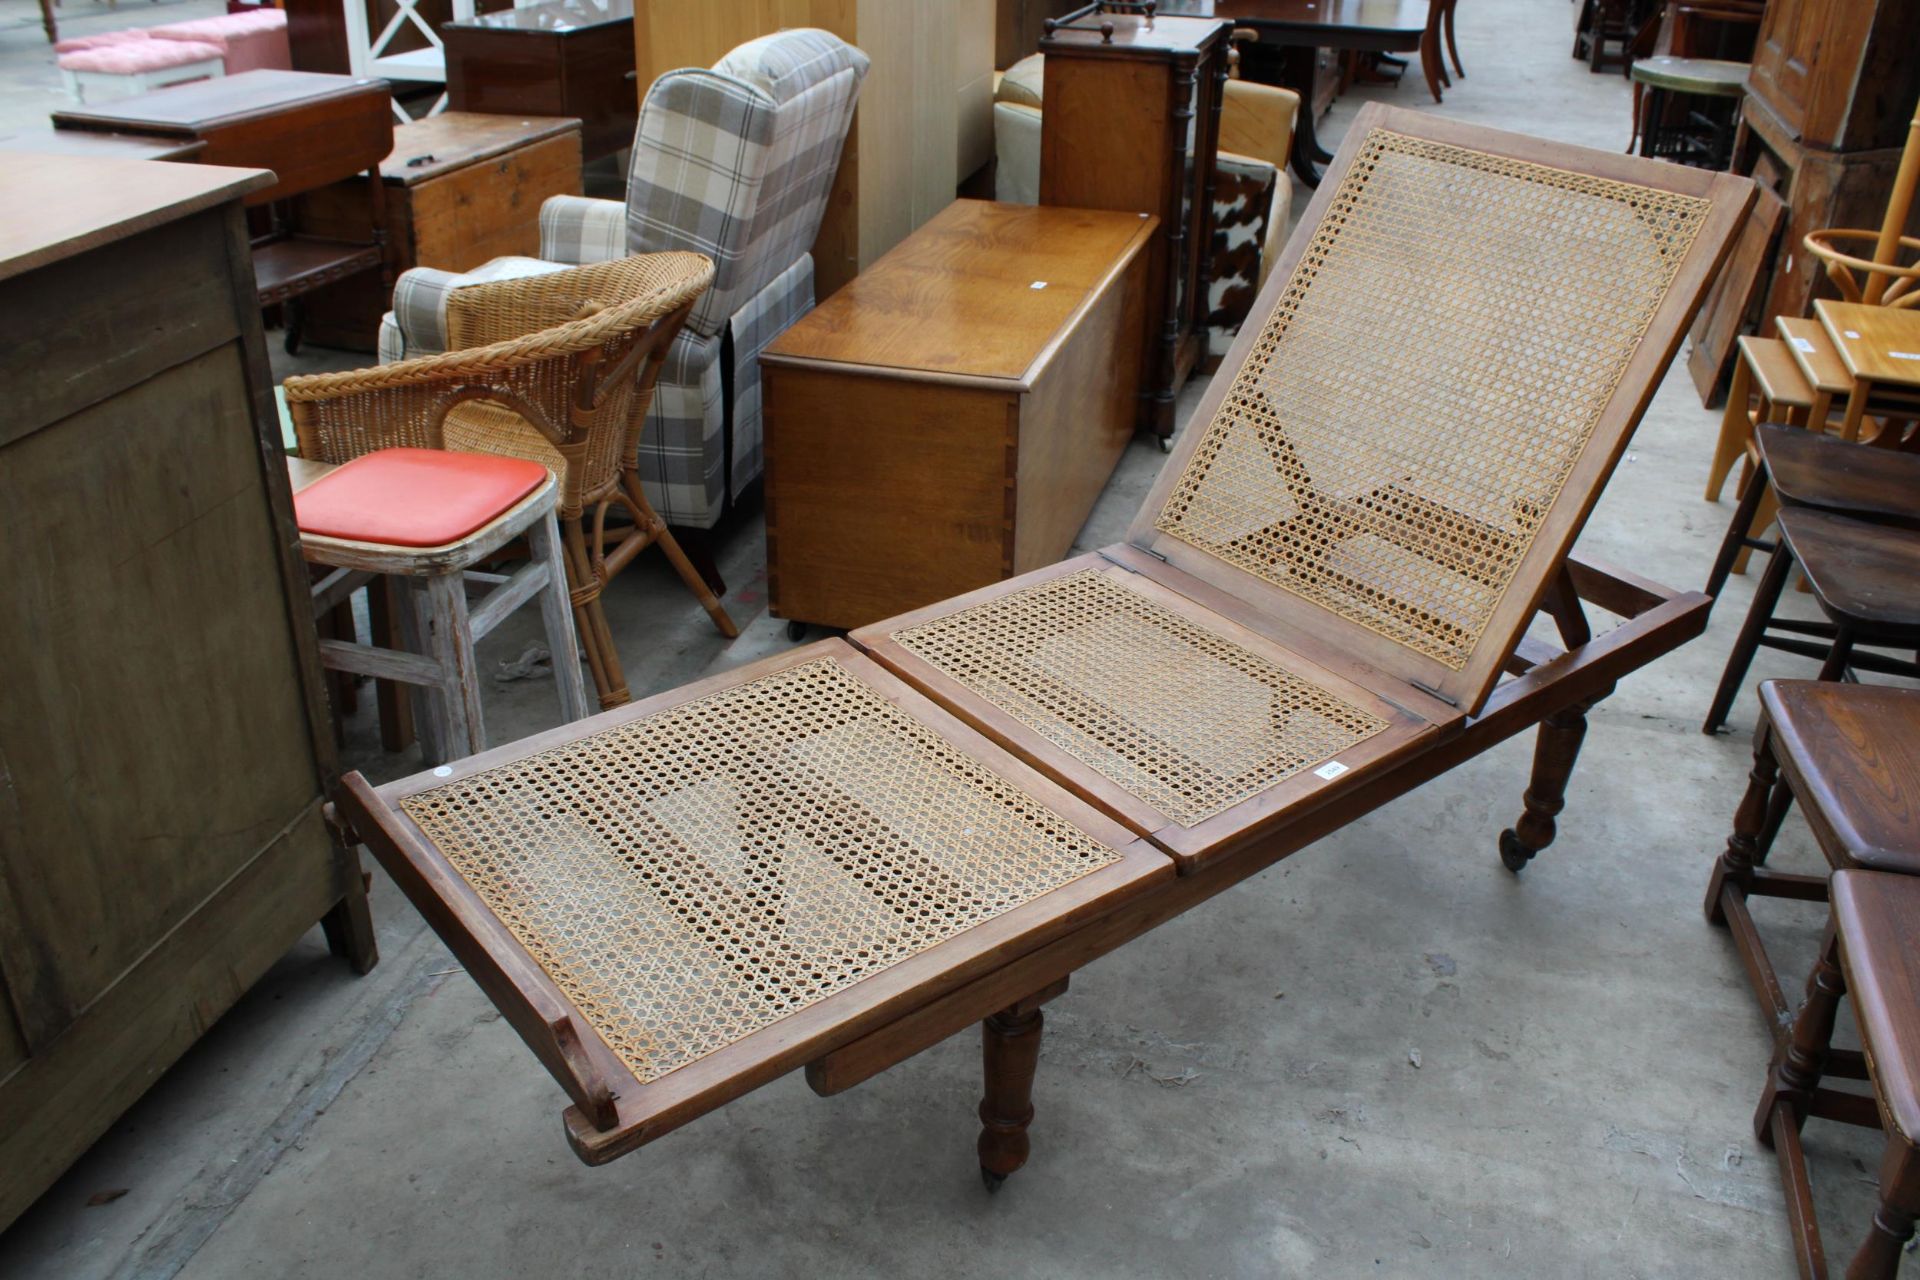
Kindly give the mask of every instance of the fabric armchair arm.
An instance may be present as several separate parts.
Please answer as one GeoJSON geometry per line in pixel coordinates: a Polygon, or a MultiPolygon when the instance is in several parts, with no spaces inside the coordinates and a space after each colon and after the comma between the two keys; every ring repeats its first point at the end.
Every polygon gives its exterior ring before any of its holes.
{"type": "MultiPolygon", "coordinates": [[[[399,338],[398,350],[390,354],[406,359],[448,350],[447,301],[453,291],[470,281],[467,274],[422,267],[405,270],[396,281],[390,318],[399,338]]],[[[383,360],[388,353],[383,346],[383,360]]]]}
{"type": "Polygon", "coordinates": [[[554,196],[543,202],[540,215],[541,246],[539,255],[543,260],[571,265],[585,265],[613,260],[627,255],[626,208],[621,202],[572,196],[554,196]]]}

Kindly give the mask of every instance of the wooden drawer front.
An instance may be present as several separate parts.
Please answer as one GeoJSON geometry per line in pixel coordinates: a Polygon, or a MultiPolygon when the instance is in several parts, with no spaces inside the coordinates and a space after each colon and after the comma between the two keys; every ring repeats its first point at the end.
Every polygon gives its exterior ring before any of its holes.
{"type": "Polygon", "coordinates": [[[59,262],[0,286],[0,351],[7,352],[6,412],[0,415],[0,446],[108,398],[166,368],[234,339],[238,331],[230,279],[224,213],[210,212],[131,237],[109,254],[89,254],[59,262]]]}
{"type": "Polygon", "coordinates": [[[278,536],[260,480],[261,462],[238,343],[229,343],[0,450],[0,560],[7,564],[10,607],[0,613],[0,669],[8,673],[8,695],[0,700],[0,757],[11,783],[0,845],[9,928],[0,930],[0,958],[30,1046],[38,1050],[199,904],[279,836],[290,819],[317,804],[320,785],[280,573],[278,536]]]}
{"type": "Polygon", "coordinates": [[[403,189],[389,188],[390,209],[395,203],[406,206],[412,240],[410,265],[463,272],[505,255],[537,256],[539,248],[539,217],[541,204],[552,195],[580,195],[582,158],[579,133],[568,133],[403,189]]]}
{"type": "Polygon", "coordinates": [[[1014,394],[797,367],[767,368],[763,372],[766,399],[769,583],[773,610],[781,617],[836,627],[855,627],[997,581],[1012,571],[1012,451],[1018,400],[1014,394]]]}

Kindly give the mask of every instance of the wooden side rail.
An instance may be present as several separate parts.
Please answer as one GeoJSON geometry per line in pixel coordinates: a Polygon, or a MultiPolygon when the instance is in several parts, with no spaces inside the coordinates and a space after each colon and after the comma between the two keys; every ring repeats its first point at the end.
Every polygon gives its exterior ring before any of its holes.
{"type": "Polygon", "coordinates": [[[637,1086],[630,1072],[593,1036],[581,1036],[573,1006],[444,858],[405,829],[378,800],[366,780],[355,771],[342,780],[338,812],[359,840],[368,846],[468,972],[561,1085],[585,1119],[597,1130],[611,1130],[617,1123],[617,1096],[610,1079],[637,1086]],[[603,1051],[596,1056],[589,1043],[603,1051]]]}
{"type": "Polygon", "coordinates": [[[1587,705],[1608,693],[1619,679],[1704,632],[1712,599],[1700,592],[1677,592],[1622,570],[1569,558],[1568,577],[1583,600],[1626,621],[1567,652],[1556,652],[1540,641],[1527,641],[1521,651],[1532,656],[1526,670],[1496,688],[1483,710],[1460,730],[1332,804],[1303,813],[1299,820],[1170,883],[1153,894],[1057,942],[1022,957],[891,1024],[819,1059],[807,1068],[808,1084],[822,1096],[843,1091],[1020,1001],[1055,988],[1079,968],[1467,760],[1570,707],[1587,705]]]}

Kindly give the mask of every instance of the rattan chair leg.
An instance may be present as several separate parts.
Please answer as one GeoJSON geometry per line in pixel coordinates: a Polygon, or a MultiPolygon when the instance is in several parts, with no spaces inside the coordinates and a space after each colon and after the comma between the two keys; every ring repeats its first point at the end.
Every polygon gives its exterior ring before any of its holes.
{"type": "Polygon", "coordinates": [[[580,640],[585,651],[603,710],[623,705],[631,700],[618,654],[604,612],[601,596],[604,583],[595,570],[581,519],[574,515],[561,521],[570,595],[580,640]]]}
{"type": "Polygon", "coordinates": [[[622,482],[628,501],[636,511],[636,525],[653,530],[651,537],[657,541],[678,575],[702,605],[722,635],[730,639],[739,636],[739,630],[720,601],[691,562],[666,524],[653,510],[646,499],[638,478],[631,472],[623,472],[622,482]]]}
{"type": "Polygon", "coordinates": [[[546,566],[547,581],[540,591],[539,603],[551,658],[551,663],[564,722],[572,722],[589,714],[581,671],[579,642],[576,632],[565,561],[555,517],[550,512],[527,529],[530,557],[546,566]]]}

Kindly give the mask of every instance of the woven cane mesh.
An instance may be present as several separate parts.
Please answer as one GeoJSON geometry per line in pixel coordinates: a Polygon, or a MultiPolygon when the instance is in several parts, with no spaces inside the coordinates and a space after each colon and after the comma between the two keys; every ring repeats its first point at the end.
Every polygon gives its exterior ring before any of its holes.
{"type": "Polygon", "coordinates": [[[455,289],[448,300],[450,351],[368,369],[290,377],[285,386],[303,457],[338,464],[376,449],[400,446],[459,449],[529,458],[551,467],[561,479],[560,516],[573,516],[617,487],[622,461],[631,461],[670,332],[660,323],[699,296],[712,278],[712,263],[697,253],[643,255],[531,277],[489,282],[455,289]],[[584,403],[579,389],[588,375],[600,376],[591,403],[584,403]],[[606,377],[631,359],[639,362],[632,376],[606,377]],[[466,399],[448,406],[453,397],[484,393],[489,399],[466,399]]]}
{"type": "Polygon", "coordinates": [[[921,727],[828,659],[765,677],[413,796],[400,805],[643,1082],[656,1079],[958,934],[1116,861],[1119,857],[921,727]]]}
{"type": "Polygon", "coordinates": [[[1155,522],[1158,529],[1455,670],[1463,668],[1584,448],[1709,209],[1707,201],[1376,130],[1368,135],[1246,361],[1155,522]]]}
{"type": "Polygon", "coordinates": [[[894,641],[1176,822],[1191,826],[1381,731],[1385,722],[1213,633],[1206,631],[1092,569],[1052,580],[894,634],[894,641]]]}

